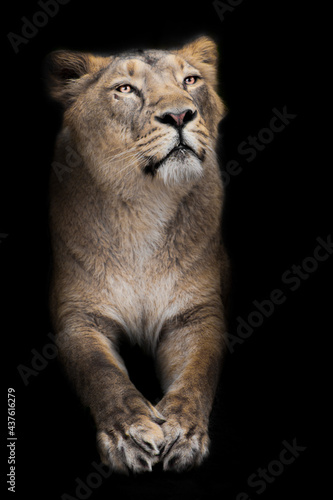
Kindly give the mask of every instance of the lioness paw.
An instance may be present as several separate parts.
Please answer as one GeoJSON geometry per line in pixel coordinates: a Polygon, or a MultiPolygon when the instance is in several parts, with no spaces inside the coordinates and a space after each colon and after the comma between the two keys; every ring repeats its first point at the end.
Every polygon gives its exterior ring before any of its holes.
{"type": "Polygon", "coordinates": [[[164,433],[164,446],[161,455],[161,461],[163,461],[163,470],[170,471],[182,472],[196,466],[200,465],[207,456],[209,452],[209,439],[207,431],[199,425],[185,426],[181,426],[176,420],[171,418],[161,426],[164,433]]]}
{"type": "Polygon", "coordinates": [[[99,431],[97,437],[98,446],[102,461],[109,466],[116,472],[128,474],[129,470],[138,473],[152,470],[153,465],[159,461],[159,457],[160,451],[164,443],[164,434],[160,425],[151,421],[148,417],[142,416],[138,416],[135,422],[130,425],[123,423],[109,427],[105,430],[99,431]]]}

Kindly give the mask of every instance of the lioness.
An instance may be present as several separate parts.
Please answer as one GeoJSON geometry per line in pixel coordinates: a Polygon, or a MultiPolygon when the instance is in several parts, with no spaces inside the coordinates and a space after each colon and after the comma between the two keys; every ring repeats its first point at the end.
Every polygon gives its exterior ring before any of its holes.
{"type": "Polygon", "coordinates": [[[226,292],[227,259],[221,241],[221,216],[223,189],[215,151],[219,123],[226,109],[216,92],[217,50],[215,43],[207,37],[202,37],[178,50],[140,50],[104,57],[60,50],[49,55],[48,82],[51,95],[64,106],[63,126],[57,140],[54,166],[63,165],[63,176],[52,174],[50,212],[54,264],[51,297],[51,311],[63,363],[84,405],[90,408],[97,427],[97,441],[102,460],[118,473],[151,471],[154,464],[161,461],[165,470],[181,471],[201,463],[209,452],[208,424],[225,344],[224,296],[226,292]],[[125,339],[144,348],[154,357],[164,396],[155,407],[133,386],[119,351],[119,343],[125,339]]]}

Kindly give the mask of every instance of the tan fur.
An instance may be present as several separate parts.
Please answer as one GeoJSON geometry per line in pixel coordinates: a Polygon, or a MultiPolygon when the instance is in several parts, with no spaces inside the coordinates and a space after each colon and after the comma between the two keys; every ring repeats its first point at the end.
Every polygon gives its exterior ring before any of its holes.
{"type": "Polygon", "coordinates": [[[208,452],[208,420],[215,392],[224,345],[224,307],[221,297],[226,294],[227,284],[221,277],[227,272],[227,259],[221,243],[221,217],[223,189],[215,152],[218,124],[224,114],[224,106],[216,91],[217,48],[212,40],[202,37],[176,51],[139,51],[106,58],[70,52],[56,52],[49,57],[49,91],[64,107],[63,127],[58,137],[54,165],[64,165],[65,171],[61,177],[53,175],[51,182],[51,222],[54,264],[51,300],[51,310],[63,362],[84,404],[89,406],[96,422],[99,449],[103,460],[118,472],[151,470],[156,462],[163,461],[164,469],[182,470],[200,464],[208,452]],[[124,339],[138,344],[153,355],[165,395],[155,407],[143,397],[128,378],[126,367],[118,351],[119,342],[124,339]],[[185,116],[182,128],[175,126],[172,116],[185,116]],[[193,75],[199,78],[193,85],[186,85],[184,79],[193,75]],[[76,160],[74,169],[69,163],[73,155],[76,160]]]}

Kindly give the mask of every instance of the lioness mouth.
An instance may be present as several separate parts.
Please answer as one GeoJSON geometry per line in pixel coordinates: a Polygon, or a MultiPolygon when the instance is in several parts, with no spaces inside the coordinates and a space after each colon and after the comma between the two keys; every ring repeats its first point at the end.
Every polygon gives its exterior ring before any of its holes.
{"type": "Polygon", "coordinates": [[[189,153],[193,155],[200,160],[200,159],[196,152],[189,146],[182,143],[172,149],[163,159],[159,161],[154,163],[149,163],[146,167],[145,165],[144,171],[146,174],[150,174],[154,176],[156,172],[170,157],[174,157],[176,159],[180,162],[185,159],[186,155],[189,153]]]}
{"type": "Polygon", "coordinates": [[[164,159],[163,161],[172,155],[175,154],[180,157],[184,155],[188,151],[192,153],[196,156],[198,156],[197,155],[193,149],[188,146],[184,144],[180,144],[172,149],[164,159]],[[179,153],[180,151],[180,155],[179,153]]]}

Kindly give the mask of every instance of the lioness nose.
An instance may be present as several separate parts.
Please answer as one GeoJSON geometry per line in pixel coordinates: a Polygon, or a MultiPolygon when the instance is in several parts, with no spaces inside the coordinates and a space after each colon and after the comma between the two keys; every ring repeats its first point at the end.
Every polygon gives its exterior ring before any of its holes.
{"type": "Polygon", "coordinates": [[[182,127],[187,123],[193,120],[198,112],[187,109],[178,114],[173,113],[169,112],[164,113],[162,116],[158,117],[155,118],[162,123],[170,125],[177,128],[181,128],[182,127]]]}

